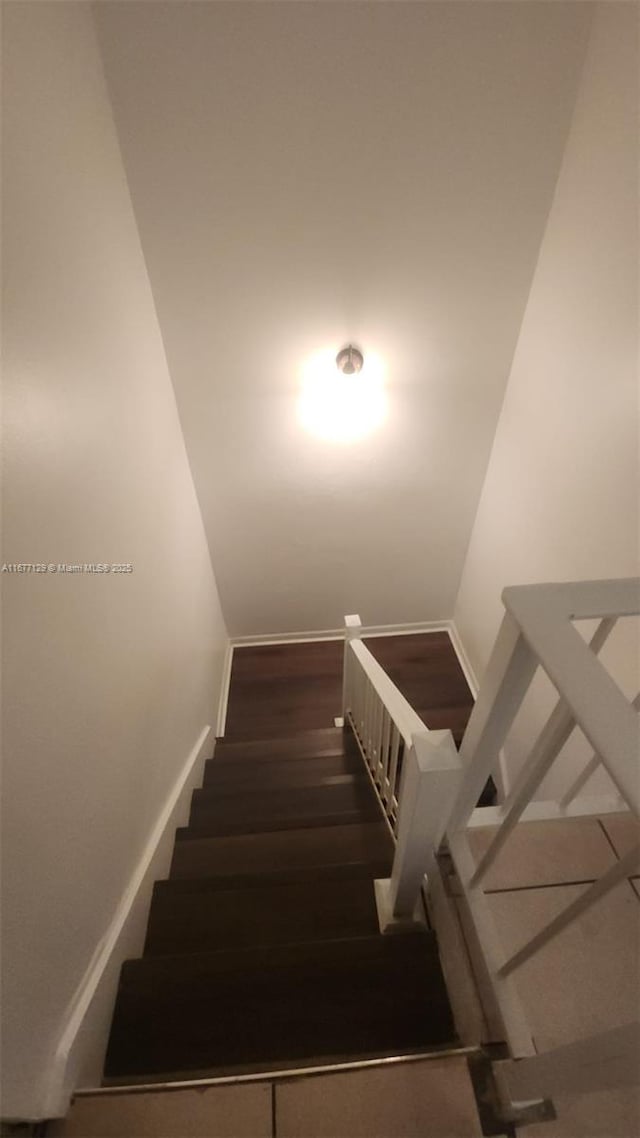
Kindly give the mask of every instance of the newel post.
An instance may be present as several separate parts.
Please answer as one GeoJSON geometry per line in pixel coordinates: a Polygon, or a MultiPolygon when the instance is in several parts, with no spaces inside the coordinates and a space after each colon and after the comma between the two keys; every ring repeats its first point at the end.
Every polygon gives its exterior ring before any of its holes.
{"type": "Polygon", "coordinates": [[[348,689],[349,685],[349,648],[350,642],[354,639],[359,639],[362,627],[360,618],[358,614],[353,614],[344,616],[345,634],[343,665],[343,679],[342,708],[343,724],[346,724],[346,716],[349,709],[348,705],[349,693],[348,689]]]}
{"type": "Polygon", "coordinates": [[[405,751],[399,800],[397,845],[390,879],[376,880],[375,887],[380,928],[383,933],[405,930],[425,923],[421,900],[421,888],[424,877],[443,839],[453,804],[462,782],[462,767],[450,730],[428,731],[413,734],[410,748],[405,751]]]}

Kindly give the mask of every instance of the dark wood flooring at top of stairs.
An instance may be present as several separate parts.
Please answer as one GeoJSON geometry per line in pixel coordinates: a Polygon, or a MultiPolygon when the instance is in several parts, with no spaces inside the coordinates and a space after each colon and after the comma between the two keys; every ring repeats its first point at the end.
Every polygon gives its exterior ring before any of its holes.
{"type": "Polygon", "coordinates": [[[189,825],[178,833],[169,880],[155,883],[143,957],[123,965],[105,1066],[105,1081],[117,1083],[292,1068],[296,1066],[430,1050],[456,1042],[435,940],[432,931],[383,938],[378,931],[373,880],[390,874],[394,846],[352,737],[330,728],[268,742],[219,742],[206,770],[203,789],[194,793],[189,825]]]}
{"type": "MultiPolygon", "coordinates": [[[[299,732],[330,727],[336,715],[341,715],[343,640],[236,647],[234,652],[225,739],[282,737],[299,732]]],[[[365,638],[365,643],[429,728],[450,728],[459,746],[473,705],[473,697],[447,632],[365,638]]]]}

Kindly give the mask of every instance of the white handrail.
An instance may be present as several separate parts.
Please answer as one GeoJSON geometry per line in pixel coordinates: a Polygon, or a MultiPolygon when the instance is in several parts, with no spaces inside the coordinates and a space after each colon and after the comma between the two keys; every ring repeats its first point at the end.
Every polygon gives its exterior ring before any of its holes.
{"type": "MultiPolygon", "coordinates": [[[[510,957],[505,958],[482,886],[484,876],[520,819],[569,817],[589,810],[573,799],[597,766],[602,763],[629,809],[640,817],[640,783],[638,761],[640,695],[630,704],[596,656],[620,616],[640,615],[640,579],[510,587],[502,592],[506,613],[458,756],[449,732],[430,732],[361,640],[360,618],[347,618],[344,687],[344,722],[352,727],[398,843],[391,879],[375,882],[380,925],[384,932],[420,919],[413,906],[426,870],[436,873],[438,848],[445,835],[470,924],[469,948],[492,1022],[503,1031],[512,1057],[522,1062],[520,1084],[512,1066],[505,1065],[505,1082],[533,1087],[554,1068],[537,1055],[513,977],[519,967],[638,866],[640,846],[629,852],[510,957]],[[526,760],[506,803],[493,809],[475,807],[538,667],[543,669],[558,691],[559,699],[526,760]],[[532,798],[577,724],[591,744],[595,753],[559,803],[540,803],[532,798]],[[478,863],[466,837],[468,828],[498,823],[498,832],[478,863]],[[585,642],[571,621],[598,618],[600,622],[589,644],[585,642]],[[401,787],[397,787],[397,771],[402,766],[401,787]]],[[[632,1036],[626,1032],[592,1037],[557,1053],[576,1072],[585,1055],[598,1068],[598,1056],[618,1055],[621,1040],[632,1036]]]]}
{"type": "Polygon", "coordinates": [[[390,879],[376,881],[376,896],[380,927],[383,932],[424,922],[420,909],[420,891],[426,872],[440,845],[453,800],[458,792],[462,771],[450,731],[430,731],[360,639],[361,624],[358,616],[345,617],[345,643],[343,693],[344,723],[352,728],[397,845],[390,879]],[[398,773],[401,765],[402,769],[399,787],[398,773]]]}
{"type": "Polygon", "coordinates": [[[529,1050],[526,1024],[511,981],[518,968],[632,871],[640,860],[640,846],[627,854],[508,958],[496,952],[495,931],[483,898],[483,879],[521,818],[543,817],[554,818],[569,817],[578,810],[570,804],[590,773],[602,762],[630,810],[640,815],[640,785],[638,759],[640,696],[630,703],[596,656],[619,617],[640,614],[640,580],[512,587],[503,591],[506,612],[485,679],[465,733],[460,753],[465,769],[464,780],[447,827],[448,844],[481,959],[476,963],[490,978],[492,992],[513,1057],[523,1057],[529,1050]],[[490,774],[538,666],[544,669],[560,696],[521,770],[505,804],[486,812],[485,826],[499,824],[496,834],[478,862],[473,856],[466,838],[467,827],[481,825],[483,810],[474,808],[480,789],[490,774]],[[593,746],[595,755],[559,803],[535,803],[532,798],[577,724],[593,746]],[[589,644],[571,623],[573,619],[601,618],[589,644]]]}
{"type": "Polygon", "coordinates": [[[631,809],[640,817],[640,781],[638,777],[638,719],[634,709],[571,622],[575,619],[606,618],[640,614],[640,581],[636,579],[621,580],[509,587],[504,590],[502,596],[505,607],[517,623],[523,637],[571,710],[574,719],[589,741],[631,809]]]}
{"type": "Polygon", "coordinates": [[[428,730],[423,722],[366,646],[358,638],[350,640],[350,650],[359,662],[362,670],[372,684],[381,702],[385,707],[390,717],[398,728],[406,746],[410,748],[413,735],[428,730]]]}
{"type": "MultiPolygon", "coordinates": [[[[592,757],[586,765],[581,773],[575,779],[566,791],[560,800],[560,806],[566,808],[571,804],[588,781],[592,775],[602,763],[600,756],[594,753],[592,757]]],[[[632,706],[636,711],[640,711],[640,691],[632,702],[632,706]]]]}

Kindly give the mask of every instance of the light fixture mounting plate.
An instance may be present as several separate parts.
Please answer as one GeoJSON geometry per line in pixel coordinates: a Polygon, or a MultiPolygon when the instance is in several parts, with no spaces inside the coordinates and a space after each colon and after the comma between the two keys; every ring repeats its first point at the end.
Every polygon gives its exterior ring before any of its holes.
{"type": "Polygon", "coordinates": [[[353,375],[361,370],[364,362],[362,352],[353,345],[350,344],[341,350],[336,357],[336,365],[341,372],[346,375],[353,375]]]}

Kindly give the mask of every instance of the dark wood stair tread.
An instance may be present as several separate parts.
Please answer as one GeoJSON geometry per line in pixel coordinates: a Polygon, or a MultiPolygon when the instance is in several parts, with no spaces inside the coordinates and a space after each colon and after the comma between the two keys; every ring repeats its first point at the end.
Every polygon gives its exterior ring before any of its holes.
{"type": "Polygon", "coordinates": [[[308,804],[327,806],[331,804],[355,806],[373,803],[379,808],[377,798],[368,778],[361,779],[348,776],[336,776],[340,781],[328,783],[323,782],[297,786],[265,786],[255,793],[248,794],[243,787],[239,790],[227,786],[221,793],[214,785],[195,789],[192,794],[192,812],[199,809],[227,814],[235,812],[255,811],[268,812],[274,808],[278,811],[282,808],[296,810],[308,804]]]}
{"type": "Polygon", "coordinates": [[[262,794],[228,793],[220,796],[212,789],[194,790],[188,828],[217,833],[238,833],[281,828],[295,829],[310,825],[321,825],[323,816],[332,820],[326,824],[334,824],[343,816],[345,821],[374,820],[381,816],[376,796],[368,781],[354,783],[287,788],[265,789],[262,794]]]}
{"type": "Polygon", "coordinates": [[[279,870],[320,865],[338,865],[346,861],[379,861],[388,856],[391,865],[394,846],[386,825],[383,821],[265,833],[176,841],[170,874],[172,878],[279,870]]]}
{"type": "Polygon", "coordinates": [[[292,816],[288,814],[265,816],[249,816],[236,820],[219,817],[208,818],[205,814],[196,818],[186,826],[176,830],[176,842],[190,841],[195,839],[267,834],[274,832],[309,830],[357,824],[364,822],[375,822],[377,815],[375,808],[345,809],[336,813],[300,813],[292,816]]]}
{"type": "Polygon", "coordinates": [[[357,743],[343,728],[328,728],[298,733],[293,735],[266,738],[226,736],[216,741],[215,758],[240,758],[261,760],[276,757],[293,761],[306,757],[318,757],[357,753],[357,743]]]}
{"type": "Polygon", "coordinates": [[[333,778],[348,778],[367,777],[363,760],[359,754],[353,755],[336,754],[328,756],[312,757],[303,757],[296,759],[267,756],[261,759],[249,758],[231,758],[215,757],[205,763],[203,787],[213,786],[222,789],[229,786],[251,790],[264,786],[303,786],[309,784],[320,784],[333,778]]]}
{"type": "Polygon", "coordinates": [[[160,893],[172,894],[193,893],[207,894],[218,891],[248,889],[267,886],[274,887],[291,884],[304,883],[310,888],[317,882],[340,881],[347,879],[365,881],[388,876],[392,865],[388,855],[378,860],[349,861],[331,864],[318,864],[307,866],[294,865],[283,869],[242,873],[224,873],[217,875],[197,877],[179,877],[160,880],[154,883],[153,895],[160,893]]]}
{"type": "Polygon", "coordinates": [[[423,1048],[454,1042],[454,1029],[433,934],[425,933],[391,937],[373,937],[227,952],[144,958],[124,964],[104,1072],[111,1077],[208,1067],[223,1069],[239,1063],[258,1063],[268,1067],[307,1056],[362,1055],[423,1048]]]}
{"type": "Polygon", "coordinates": [[[206,892],[154,892],[149,918],[144,955],[170,954],[317,941],[374,935],[379,931],[373,883],[354,878],[340,880],[317,882],[310,888],[308,882],[254,886],[239,890],[231,889],[206,892]]]}

